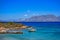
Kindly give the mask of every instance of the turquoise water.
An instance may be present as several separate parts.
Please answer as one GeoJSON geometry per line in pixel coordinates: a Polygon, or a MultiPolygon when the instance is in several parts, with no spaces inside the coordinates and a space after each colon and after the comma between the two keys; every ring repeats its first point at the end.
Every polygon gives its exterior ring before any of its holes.
{"type": "Polygon", "coordinates": [[[26,24],[26,23],[24,23],[25,25],[33,26],[36,29],[36,32],[28,32],[27,30],[23,30],[24,33],[23,34],[0,34],[0,40],[60,40],[60,23],[49,23],[49,24],[48,23],[45,23],[46,24],[42,23],[42,24],[40,23],[40,24],[39,23],[28,23],[26,24]],[[40,25],[41,24],[41,25],[40,25]],[[44,25],[43,25],[44,24],[44,25]]]}

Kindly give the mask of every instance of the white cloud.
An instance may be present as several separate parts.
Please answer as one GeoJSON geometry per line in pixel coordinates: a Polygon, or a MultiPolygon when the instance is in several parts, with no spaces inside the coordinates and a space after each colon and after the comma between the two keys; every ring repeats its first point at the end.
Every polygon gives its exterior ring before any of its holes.
{"type": "Polygon", "coordinates": [[[25,14],[24,17],[25,15],[25,17],[29,15],[25,14]]]}

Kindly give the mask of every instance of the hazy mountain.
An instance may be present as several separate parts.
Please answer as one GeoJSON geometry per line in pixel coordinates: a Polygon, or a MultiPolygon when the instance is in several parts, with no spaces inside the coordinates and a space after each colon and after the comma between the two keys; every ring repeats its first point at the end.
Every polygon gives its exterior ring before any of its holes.
{"type": "Polygon", "coordinates": [[[15,20],[11,20],[7,21],[3,20],[0,20],[0,22],[60,22],[60,16],[50,15],[41,15],[39,16],[33,16],[29,18],[22,18],[15,20]]]}
{"type": "Polygon", "coordinates": [[[42,15],[40,16],[33,16],[24,20],[24,22],[60,22],[60,16],[50,15],[42,15]]]}
{"type": "Polygon", "coordinates": [[[58,20],[60,21],[60,16],[58,16],[58,20]]]}

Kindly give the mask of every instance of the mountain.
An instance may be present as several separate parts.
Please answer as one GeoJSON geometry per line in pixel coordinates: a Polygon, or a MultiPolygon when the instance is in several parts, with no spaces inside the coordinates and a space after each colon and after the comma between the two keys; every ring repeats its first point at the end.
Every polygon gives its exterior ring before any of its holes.
{"type": "Polygon", "coordinates": [[[60,22],[60,16],[57,16],[49,14],[50,15],[45,15],[33,16],[29,18],[22,18],[15,20],[16,19],[7,21],[5,20],[0,20],[0,22],[60,22]]]}
{"type": "Polygon", "coordinates": [[[58,20],[60,21],[60,16],[58,16],[58,20]]]}
{"type": "Polygon", "coordinates": [[[33,16],[29,18],[27,18],[23,21],[26,22],[60,22],[60,16],[50,15],[42,15],[40,16],[33,16]]]}

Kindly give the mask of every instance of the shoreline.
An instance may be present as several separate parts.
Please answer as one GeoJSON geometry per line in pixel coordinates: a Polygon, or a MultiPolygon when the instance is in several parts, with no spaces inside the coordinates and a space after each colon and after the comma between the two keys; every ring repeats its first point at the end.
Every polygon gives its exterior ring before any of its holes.
{"type": "Polygon", "coordinates": [[[23,32],[0,32],[0,34],[23,34],[23,32]]]}

